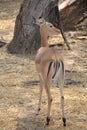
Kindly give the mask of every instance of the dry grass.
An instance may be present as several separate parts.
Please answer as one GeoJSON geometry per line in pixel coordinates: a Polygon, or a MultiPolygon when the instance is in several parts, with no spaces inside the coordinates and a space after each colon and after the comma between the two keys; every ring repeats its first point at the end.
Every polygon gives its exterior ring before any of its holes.
{"type": "Polygon", "coordinates": [[[8,1],[4,0],[0,0],[0,39],[4,41],[9,42],[12,38],[13,37],[13,33],[12,33],[14,30],[14,25],[16,16],[18,13],[20,5],[23,0],[19,0],[19,3],[17,0],[11,1],[13,0],[6,0],[8,1]]]}
{"type": "MultiPolygon", "coordinates": [[[[66,74],[64,91],[65,99],[65,111],[67,119],[67,125],[65,129],[62,125],[61,116],[61,109],[59,95],[59,89],[55,87],[51,87],[52,94],[53,100],[51,114],[52,122],[51,120],[50,126],[46,127],[44,127],[45,120],[47,112],[47,97],[45,91],[43,95],[42,108],[41,115],[37,116],[35,114],[36,108],[37,108],[39,92],[39,85],[37,73],[35,69],[34,60],[35,56],[34,54],[25,56],[17,55],[12,55],[7,53],[6,46],[2,48],[0,48],[0,130],[87,130],[87,45],[86,40],[87,36],[83,39],[79,36],[81,33],[85,34],[84,30],[83,32],[71,32],[71,34],[75,33],[73,38],[68,37],[68,38],[72,44],[73,51],[64,50],[60,50],[63,54],[65,59],[66,69],[66,74]]],[[[13,29],[15,20],[15,13],[17,16],[18,9],[20,2],[15,3],[15,1],[9,4],[9,2],[5,3],[0,3],[0,11],[2,11],[0,14],[0,39],[3,37],[4,40],[8,42],[12,39],[13,33],[13,29]],[[8,18],[7,12],[9,12],[9,16],[8,18]],[[11,23],[9,25],[9,21],[10,19],[11,23]],[[15,11],[15,7],[17,8],[15,11]],[[10,13],[10,9],[12,9],[11,11],[10,13]],[[4,25],[4,21],[5,19],[5,23],[4,25]],[[6,16],[3,15],[6,14],[6,16]]],[[[58,40],[57,37],[56,40],[58,40]]]]}

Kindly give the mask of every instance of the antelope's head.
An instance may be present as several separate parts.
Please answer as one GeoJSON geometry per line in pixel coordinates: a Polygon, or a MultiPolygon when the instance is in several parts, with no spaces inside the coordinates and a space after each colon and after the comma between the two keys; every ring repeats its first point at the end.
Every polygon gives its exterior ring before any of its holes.
{"type": "Polygon", "coordinates": [[[40,32],[44,32],[44,34],[48,34],[46,35],[52,37],[54,35],[58,35],[59,31],[60,30],[55,27],[54,26],[52,23],[48,22],[46,22],[44,18],[37,18],[39,19],[35,18],[34,19],[35,24],[37,24],[40,28],[40,32]]]}

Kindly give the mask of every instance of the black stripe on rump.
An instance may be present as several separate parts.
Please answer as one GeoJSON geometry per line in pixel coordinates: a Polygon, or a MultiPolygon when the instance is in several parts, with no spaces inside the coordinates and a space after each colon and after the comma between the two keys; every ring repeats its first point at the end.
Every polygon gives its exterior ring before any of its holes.
{"type": "Polygon", "coordinates": [[[60,67],[60,62],[62,64],[63,74],[64,72],[64,65],[63,61],[59,60],[61,61],[58,61],[54,62],[56,61],[51,61],[49,64],[47,75],[48,76],[50,72],[50,70],[52,66],[53,62],[54,64],[54,72],[52,78],[53,80],[55,77],[57,72],[60,67]]]}
{"type": "Polygon", "coordinates": [[[51,61],[49,65],[48,69],[47,78],[48,76],[50,71],[53,61],[51,61]]]}
{"type": "Polygon", "coordinates": [[[63,61],[59,61],[62,63],[63,75],[64,73],[64,65],[63,61]]]}

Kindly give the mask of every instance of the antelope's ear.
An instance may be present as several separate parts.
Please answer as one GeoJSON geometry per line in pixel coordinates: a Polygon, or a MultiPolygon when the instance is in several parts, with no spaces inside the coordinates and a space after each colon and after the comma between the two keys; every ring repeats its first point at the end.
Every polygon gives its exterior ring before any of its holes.
{"type": "Polygon", "coordinates": [[[44,18],[39,17],[41,18],[36,18],[33,16],[32,15],[33,19],[33,23],[39,25],[39,26],[45,24],[46,23],[44,18]]]}
{"type": "Polygon", "coordinates": [[[40,26],[40,20],[39,19],[34,17],[35,16],[32,16],[33,20],[33,24],[35,24],[40,26]]]}
{"type": "Polygon", "coordinates": [[[44,24],[45,23],[45,19],[44,18],[40,16],[37,20],[38,20],[40,24],[44,24]]]}
{"type": "Polygon", "coordinates": [[[33,24],[36,24],[36,18],[33,16],[32,15],[33,20],[33,24]]]}
{"type": "Polygon", "coordinates": [[[39,20],[40,24],[45,24],[46,23],[45,19],[40,17],[39,20]]]}

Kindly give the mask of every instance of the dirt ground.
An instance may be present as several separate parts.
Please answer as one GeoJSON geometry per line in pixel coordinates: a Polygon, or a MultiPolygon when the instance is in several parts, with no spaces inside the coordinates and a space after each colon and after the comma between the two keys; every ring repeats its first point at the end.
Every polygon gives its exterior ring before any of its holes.
{"type": "MultiPolygon", "coordinates": [[[[45,92],[45,90],[43,94],[42,107],[41,113],[38,117],[35,114],[37,107],[39,96],[39,81],[37,73],[35,69],[34,58],[35,60],[35,54],[24,56],[26,55],[16,55],[8,54],[7,51],[7,45],[3,46],[5,47],[0,48],[0,130],[87,130],[87,32],[83,30],[78,30],[80,31],[67,32],[66,34],[72,48],[72,51],[64,50],[58,47],[59,51],[61,51],[62,55],[64,56],[65,62],[66,71],[65,80],[64,90],[65,100],[65,112],[67,120],[67,126],[63,127],[61,119],[61,106],[60,101],[59,88],[56,88],[52,83],[51,91],[53,99],[51,112],[51,116],[52,120],[49,126],[48,127],[44,127],[47,111],[47,97],[45,92]]],[[[14,27],[16,15],[17,15],[20,4],[22,0],[19,1],[15,0],[12,3],[12,0],[8,0],[6,3],[6,0],[0,0],[0,40],[2,40],[8,43],[10,42],[13,36],[14,27]]],[[[57,42],[61,41],[61,36],[59,33],[59,38],[55,37],[50,41],[53,42],[57,42]]]]}

